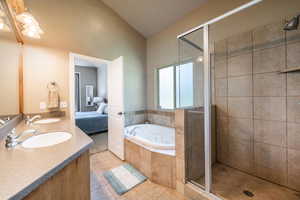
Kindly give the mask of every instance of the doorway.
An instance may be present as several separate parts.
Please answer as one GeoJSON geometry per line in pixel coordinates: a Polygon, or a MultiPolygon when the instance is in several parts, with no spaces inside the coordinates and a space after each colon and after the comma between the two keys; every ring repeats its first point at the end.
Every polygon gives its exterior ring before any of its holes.
{"type": "Polygon", "coordinates": [[[80,98],[81,98],[80,91],[80,74],[79,72],[75,72],[75,112],[80,112],[80,103],[81,105],[80,98]]]}
{"type": "Polygon", "coordinates": [[[70,76],[70,119],[75,122],[76,126],[93,139],[94,143],[90,150],[92,154],[108,150],[117,155],[120,159],[124,159],[124,133],[123,135],[124,123],[123,80],[123,56],[111,61],[73,53],[70,53],[70,66],[69,70],[70,76]],[[116,81],[116,75],[118,78],[116,81]]]}

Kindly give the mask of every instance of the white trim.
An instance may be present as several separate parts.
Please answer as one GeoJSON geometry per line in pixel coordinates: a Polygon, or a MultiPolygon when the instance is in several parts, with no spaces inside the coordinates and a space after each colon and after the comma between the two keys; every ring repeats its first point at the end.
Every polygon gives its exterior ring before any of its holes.
{"type": "MultiPolygon", "coordinates": [[[[73,74],[78,74],[79,82],[79,95],[78,93],[79,97],[79,103],[78,101],[79,105],[79,111],[81,111],[81,80],[79,79],[81,79],[80,75],[81,77],[80,72],[73,72],[75,73],[73,74]]],[[[75,75],[74,76],[74,81],[75,79],[75,75]]],[[[75,91],[75,86],[74,89],[75,91]]]]}
{"type": "Polygon", "coordinates": [[[239,12],[247,8],[257,4],[263,1],[264,0],[252,0],[252,1],[234,9],[228,12],[207,22],[189,30],[177,36],[177,38],[179,38],[189,34],[195,31],[204,27],[204,26],[212,24],[225,18],[229,16],[239,12]]]}
{"type": "Polygon", "coordinates": [[[204,36],[203,34],[204,40],[204,131],[205,151],[204,149],[205,157],[205,189],[208,194],[211,190],[212,175],[211,168],[211,82],[210,78],[211,72],[210,60],[209,45],[209,25],[205,25],[204,28],[204,36]]]}
{"type": "Polygon", "coordinates": [[[70,52],[69,55],[69,108],[70,120],[73,122],[75,122],[75,100],[74,96],[75,90],[75,82],[74,84],[75,76],[75,62],[74,62],[76,57],[79,58],[90,61],[98,63],[104,63],[108,65],[112,62],[107,60],[97,58],[74,53],[70,52]]]}

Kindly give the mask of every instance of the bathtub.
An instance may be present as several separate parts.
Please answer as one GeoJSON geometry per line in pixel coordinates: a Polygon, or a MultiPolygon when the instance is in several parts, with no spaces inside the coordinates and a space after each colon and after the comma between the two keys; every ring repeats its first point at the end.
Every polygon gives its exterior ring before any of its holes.
{"type": "Polygon", "coordinates": [[[124,131],[125,137],[125,160],[140,171],[146,176],[153,182],[161,185],[175,189],[176,185],[175,176],[176,178],[175,143],[175,129],[153,124],[140,124],[126,127],[124,131]]]}
{"type": "Polygon", "coordinates": [[[149,149],[156,150],[175,150],[175,129],[158,125],[152,124],[137,124],[139,125],[134,125],[126,127],[125,130],[125,137],[130,140],[149,149]]]}

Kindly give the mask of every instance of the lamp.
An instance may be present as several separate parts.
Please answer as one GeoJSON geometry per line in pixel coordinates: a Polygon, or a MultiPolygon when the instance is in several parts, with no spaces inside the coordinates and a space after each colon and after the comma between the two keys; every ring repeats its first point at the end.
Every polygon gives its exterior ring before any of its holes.
{"type": "Polygon", "coordinates": [[[103,102],[103,97],[95,97],[94,96],[93,101],[95,104],[99,104],[99,103],[103,102]]]}

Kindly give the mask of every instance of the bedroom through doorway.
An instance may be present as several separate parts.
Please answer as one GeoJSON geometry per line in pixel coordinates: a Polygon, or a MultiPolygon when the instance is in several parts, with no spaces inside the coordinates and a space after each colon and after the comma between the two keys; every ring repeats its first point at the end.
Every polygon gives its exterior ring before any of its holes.
{"type": "Polygon", "coordinates": [[[77,127],[79,128],[93,139],[94,143],[90,149],[90,154],[98,153],[104,151],[108,150],[108,113],[107,106],[108,102],[107,97],[107,73],[108,61],[103,60],[96,58],[75,54],[74,55],[74,61],[73,65],[74,71],[72,81],[74,81],[74,95],[72,95],[74,99],[74,107],[73,118],[75,122],[77,127]]]}

